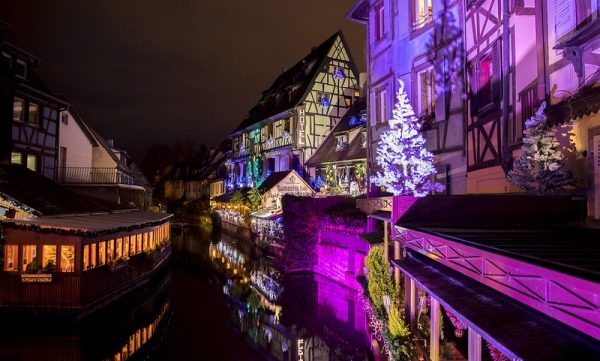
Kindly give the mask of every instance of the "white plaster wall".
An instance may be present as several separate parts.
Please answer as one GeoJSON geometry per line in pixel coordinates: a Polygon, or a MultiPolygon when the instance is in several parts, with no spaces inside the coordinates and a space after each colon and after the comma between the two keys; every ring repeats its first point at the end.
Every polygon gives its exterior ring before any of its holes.
{"type": "Polygon", "coordinates": [[[66,160],[66,167],[92,167],[92,144],[91,142],[73,117],[69,111],[62,111],[59,120],[59,147],[64,147],[67,149],[66,160]],[[66,114],[68,118],[68,124],[63,123],[62,118],[63,114],[66,114]]]}

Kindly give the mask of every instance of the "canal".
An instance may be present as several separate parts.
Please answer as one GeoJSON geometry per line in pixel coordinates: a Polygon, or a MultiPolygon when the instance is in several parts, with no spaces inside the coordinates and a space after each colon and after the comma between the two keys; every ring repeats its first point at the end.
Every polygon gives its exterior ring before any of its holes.
{"type": "Polygon", "coordinates": [[[367,360],[367,338],[365,332],[365,317],[359,292],[321,276],[310,273],[283,275],[272,267],[272,262],[251,244],[226,234],[214,233],[200,227],[187,227],[182,230],[174,230],[172,235],[173,253],[172,270],[160,281],[100,312],[75,323],[64,322],[60,317],[23,316],[23,319],[8,320],[0,334],[0,360],[175,360],[297,360],[301,354],[303,360],[367,360]]]}

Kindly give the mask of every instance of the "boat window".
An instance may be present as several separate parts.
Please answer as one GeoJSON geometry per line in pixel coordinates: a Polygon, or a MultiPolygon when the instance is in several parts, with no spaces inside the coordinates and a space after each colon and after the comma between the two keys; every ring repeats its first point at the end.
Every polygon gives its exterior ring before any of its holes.
{"type": "Polygon", "coordinates": [[[49,272],[53,272],[56,270],[57,258],[57,245],[43,245],[42,259],[42,263],[44,271],[49,272]]]}
{"type": "Polygon", "coordinates": [[[7,271],[18,271],[18,245],[5,245],[4,248],[4,270],[7,271]]]}
{"type": "Polygon", "coordinates": [[[130,253],[129,252],[129,238],[128,236],[123,238],[123,253],[122,257],[124,258],[128,258],[130,253]]]}
{"type": "Polygon", "coordinates": [[[104,241],[98,243],[98,254],[99,255],[98,260],[98,264],[100,265],[104,265],[106,262],[106,242],[104,241]]]}
{"type": "Polygon", "coordinates": [[[107,262],[111,262],[115,259],[114,246],[115,241],[113,240],[109,240],[107,244],[107,262]]]}
{"type": "Polygon", "coordinates": [[[61,245],[60,248],[61,255],[60,262],[60,272],[74,272],[75,268],[75,247],[72,245],[61,245]]]}
{"type": "Polygon", "coordinates": [[[84,245],[83,250],[83,270],[85,270],[89,269],[89,245],[84,245]]]}
{"type": "Polygon", "coordinates": [[[37,247],[34,245],[24,245],[23,248],[22,271],[29,273],[36,273],[39,267],[38,265],[37,254],[37,247]]]}
{"type": "Polygon", "coordinates": [[[91,268],[95,268],[97,264],[97,245],[96,243],[92,243],[90,246],[90,266],[91,268]]]}
{"type": "Polygon", "coordinates": [[[123,256],[123,245],[122,238],[118,238],[116,242],[116,258],[122,258],[123,256]]]}

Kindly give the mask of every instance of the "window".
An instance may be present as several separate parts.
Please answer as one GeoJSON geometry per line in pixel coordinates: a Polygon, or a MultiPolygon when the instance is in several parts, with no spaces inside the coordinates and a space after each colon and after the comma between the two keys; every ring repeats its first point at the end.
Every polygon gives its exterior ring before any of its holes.
{"type": "Polygon", "coordinates": [[[84,245],[83,250],[83,270],[85,270],[89,269],[89,245],[84,245]]]}
{"type": "Polygon", "coordinates": [[[27,157],[27,168],[35,172],[36,170],[37,172],[37,156],[35,155],[28,154],[27,157]]]}
{"type": "Polygon", "coordinates": [[[20,98],[15,97],[13,101],[13,121],[16,121],[23,122],[24,118],[24,100],[20,98]]]}
{"type": "Polygon", "coordinates": [[[116,241],[116,258],[121,258],[123,257],[123,253],[122,246],[123,245],[122,238],[118,238],[116,241]]]}
{"type": "Polygon", "coordinates": [[[33,245],[23,245],[22,264],[22,271],[30,273],[36,272],[39,267],[37,257],[37,246],[33,245]]]}
{"type": "Polygon", "coordinates": [[[27,78],[27,65],[25,61],[21,59],[16,59],[16,63],[14,65],[14,69],[16,76],[23,78],[27,78]]]}
{"type": "Polygon", "coordinates": [[[4,245],[4,271],[10,271],[14,272],[18,271],[18,245],[4,245]]]}
{"type": "Polygon", "coordinates": [[[11,152],[11,163],[14,164],[22,164],[22,153],[18,152],[11,152]]]}
{"type": "Polygon", "coordinates": [[[72,245],[61,245],[60,248],[61,255],[60,262],[60,272],[74,272],[75,268],[75,247],[72,245]]]}
{"type": "Polygon", "coordinates": [[[387,121],[386,110],[386,90],[387,89],[383,88],[379,90],[378,90],[376,94],[376,119],[377,123],[381,123],[387,121]]]}
{"type": "Polygon", "coordinates": [[[65,125],[69,125],[68,124],[69,117],[67,113],[62,113],[61,116],[61,122],[65,124],[65,125]]]}
{"type": "Polygon", "coordinates": [[[383,38],[384,37],[385,25],[385,19],[384,14],[385,16],[383,1],[378,4],[375,7],[375,40],[379,40],[383,38]]]}
{"type": "Polygon", "coordinates": [[[426,115],[435,112],[435,86],[434,71],[432,67],[421,72],[417,74],[418,82],[418,98],[419,102],[418,107],[418,115],[426,115]]]}
{"type": "Polygon", "coordinates": [[[34,103],[30,102],[28,108],[28,121],[30,124],[39,125],[39,105],[34,103]]]}
{"type": "Polygon", "coordinates": [[[98,244],[94,243],[90,245],[90,266],[91,268],[95,268],[97,264],[97,245],[98,244]]]}
{"type": "Polygon", "coordinates": [[[348,144],[348,135],[349,134],[345,133],[336,136],[336,150],[342,150],[347,148],[348,144]]]}
{"type": "MultiPolygon", "coordinates": [[[[139,234],[137,237],[137,253],[138,253],[142,252],[143,248],[142,247],[142,234],[139,234]]],[[[148,238],[148,232],[144,233],[144,240],[147,240],[148,238]]]]}
{"type": "Polygon", "coordinates": [[[49,272],[53,272],[56,270],[57,260],[57,245],[43,245],[42,252],[42,264],[45,271],[49,272]]]}
{"type": "Polygon", "coordinates": [[[353,102],[353,98],[350,96],[344,96],[344,100],[345,106],[349,107],[351,106],[353,102]]]}
{"type": "Polygon", "coordinates": [[[480,107],[491,103],[492,99],[492,79],[494,71],[493,66],[492,57],[491,53],[482,59],[479,63],[478,82],[479,82],[478,99],[478,103],[480,107]]]}
{"type": "Polygon", "coordinates": [[[99,241],[98,250],[98,255],[99,255],[98,259],[98,263],[100,266],[106,264],[106,242],[104,241],[100,242],[99,241]]]}
{"type": "Polygon", "coordinates": [[[418,29],[424,26],[428,23],[432,21],[432,12],[433,14],[432,4],[433,0],[414,0],[414,12],[415,10],[414,19],[414,28],[418,29]]]}
{"type": "Polygon", "coordinates": [[[362,148],[366,148],[367,146],[368,141],[367,140],[367,133],[366,131],[362,131],[361,134],[361,140],[362,148]]]}
{"type": "Polygon", "coordinates": [[[284,132],[287,132],[289,134],[291,131],[291,119],[287,118],[284,121],[284,132]]]}
{"type": "Polygon", "coordinates": [[[115,258],[115,252],[114,254],[115,248],[114,249],[115,244],[115,240],[109,240],[107,244],[107,262],[112,262],[115,258]]]}
{"type": "Polygon", "coordinates": [[[125,258],[129,257],[130,254],[129,249],[129,237],[124,237],[123,240],[123,253],[122,257],[125,258]]]}

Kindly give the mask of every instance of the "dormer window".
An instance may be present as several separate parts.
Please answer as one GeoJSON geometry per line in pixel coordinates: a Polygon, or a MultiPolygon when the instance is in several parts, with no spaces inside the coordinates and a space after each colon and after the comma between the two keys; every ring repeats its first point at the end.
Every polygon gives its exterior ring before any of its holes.
{"type": "Polygon", "coordinates": [[[348,135],[347,133],[343,133],[336,136],[336,151],[343,150],[347,148],[348,146],[348,135]]]}
{"type": "Polygon", "coordinates": [[[16,61],[14,65],[14,71],[17,77],[19,77],[25,79],[27,76],[27,64],[24,60],[20,59],[16,59],[16,61]]]}

